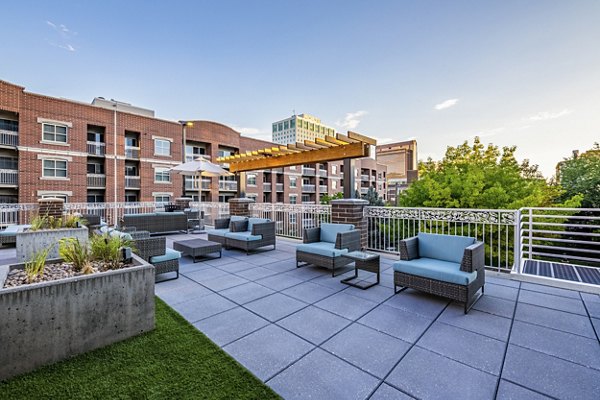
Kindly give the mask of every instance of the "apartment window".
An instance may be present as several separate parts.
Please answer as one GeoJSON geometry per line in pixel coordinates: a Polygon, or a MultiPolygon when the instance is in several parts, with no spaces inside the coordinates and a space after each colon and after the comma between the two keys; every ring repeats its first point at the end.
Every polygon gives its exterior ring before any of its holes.
{"type": "Polygon", "coordinates": [[[61,199],[66,203],[68,200],[68,196],[64,194],[58,193],[48,193],[41,196],[42,199],[49,198],[57,198],[61,199]]]}
{"type": "Polygon", "coordinates": [[[291,120],[290,121],[290,128],[295,128],[295,120],[293,119],[291,120]]]}
{"type": "Polygon", "coordinates": [[[337,174],[337,165],[332,165],[331,170],[332,174],[335,175],[337,174]]]}
{"type": "Polygon", "coordinates": [[[279,123],[278,126],[278,131],[282,131],[283,129],[283,123],[279,123]]]}
{"type": "Polygon", "coordinates": [[[90,203],[103,203],[105,200],[105,196],[102,194],[88,194],[87,197],[87,202],[90,203]]]}
{"type": "Polygon", "coordinates": [[[87,134],[87,141],[92,142],[100,143],[104,142],[104,133],[94,132],[89,131],[87,134]]]}
{"type": "Polygon", "coordinates": [[[125,168],[125,176],[139,176],[137,167],[132,165],[126,165],[125,168]]]}
{"type": "Polygon", "coordinates": [[[58,125],[43,123],[43,140],[45,141],[61,143],[67,143],[67,127],[62,125],[58,125]]]}
{"type": "Polygon", "coordinates": [[[171,145],[170,141],[162,139],[156,139],[154,140],[155,152],[154,150],[155,155],[164,156],[170,156],[170,145],[171,145]]]}
{"type": "Polygon", "coordinates": [[[18,132],[18,121],[4,119],[0,119],[0,129],[14,132],[18,132]]]}
{"type": "Polygon", "coordinates": [[[284,121],[284,129],[287,129],[285,130],[289,129],[289,123],[288,121],[284,121]]]}
{"type": "Polygon", "coordinates": [[[0,169],[4,169],[17,170],[18,168],[18,162],[17,158],[0,156],[0,169]]]}
{"type": "Polygon", "coordinates": [[[297,177],[290,177],[290,188],[296,188],[297,186],[297,177]]]}
{"type": "Polygon", "coordinates": [[[155,203],[161,203],[165,204],[166,203],[170,203],[170,195],[155,195],[154,198],[155,203]]]}
{"type": "Polygon", "coordinates": [[[104,174],[105,172],[104,165],[100,163],[88,163],[87,166],[87,173],[90,174],[104,174]]]}
{"type": "Polygon", "coordinates": [[[125,140],[125,146],[128,147],[138,147],[138,142],[137,138],[131,137],[126,137],[125,140]]]}
{"type": "Polygon", "coordinates": [[[311,195],[306,194],[302,195],[302,201],[303,203],[307,203],[310,202],[310,196],[311,195]]]}
{"type": "Polygon", "coordinates": [[[171,177],[170,172],[168,168],[155,168],[155,182],[165,182],[170,183],[171,181],[171,177]]]}
{"type": "Polygon", "coordinates": [[[336,190],[337,188],[337,180],[332,180],[332,189],[336,190]]]}
{"type": "Polygon", "coordinates": [[[273,133],[277,132],[277,124],[273,124],[273,133]]]}
{"type": "Polygon", "coordinates": [[[67,161],[64,160],[46,159],[43,162],[43,177],[60,178],[67,178],[67,161]]]}
{"type": "Polygon", "coordinates": [[[290,200],[290,204],[297,204],[297,195],[290,195],[289,200],[290,200]]]}
{"type": "Polygon", "coordinates": [[[247,185],[256,186],[256,175],[247,175],[247,185]]]}
{"type": "Polygon", "coordinates": [[[125,196],[125,202],[138,202],[138,197],[137,193],[126,193],[125,196]]]}

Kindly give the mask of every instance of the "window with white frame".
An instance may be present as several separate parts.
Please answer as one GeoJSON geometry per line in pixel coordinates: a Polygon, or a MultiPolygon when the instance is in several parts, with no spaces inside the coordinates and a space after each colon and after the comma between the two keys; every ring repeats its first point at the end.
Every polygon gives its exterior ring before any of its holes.
{"type": "Polygon", "coordinates": [[[332,180],[332,189],[335,189],[333,190],[337,189],[337,180],[332,180]]]}
{"type": "Polygon", "coordinates": [[[43,159],[43,177],[54,178],[67,178],[67,161],[58,159],[43,159]]]}
{"type": "Polygon", "coordinates": [[[289,200],[290,200],[290,204],[297,204],[297,195],[290,195],[289,200]]]}
{"type": "Polygon", "coordinates": [[[171,199],[170,195],[162,195],[158,194],[160,195],[155,195],[154,198],[155,203],[161,203],[163,204],[170,203],[170,199],[171,199]]]}
{"type": "Polygon", "coordinates": [[[57,198],[61,199],[65,202],[69,201],[68,200],[68,196],[64,194],[60,193],[47,193],[40,196],[42,199],[49,198],[57,198]]]}
{"type": "Polygon", "coordinates": [[[337,174],[337,165],[332,165],[331,170],[332,174],[335,175],[337,174]]]}
{"type": "Polygon", "coordinates": [[[171,175],[169,169],[170,168],[158,167],[156,168],[155,169],[155,182],[170,183],[171,181],[171,175]]]}
{"type": "Polygon", "coordinates": [[[43,141],[52,142],[63,143],[67,143],[67,126],[47,123],[42,123],[43,131],[43,141]]]}
{"type": "Polygon", "coordinates": [[[297,177],[290,177],[290,188],[296,188],[297,186],[297,177]]]}
{"type": "Polygon", "coordinates": [[[154,150],[155,155],[164,156],[170,156],[170,154],[171,142],[167,140],[161,139],[155,139],[154,142],[155,152],[154,150]]]}
{"type": "Polygon", "coordinates": [[[256,186],[256,175],[250,174],[248,174],[247,177],[247,185],[254,186],[256,186]]]}

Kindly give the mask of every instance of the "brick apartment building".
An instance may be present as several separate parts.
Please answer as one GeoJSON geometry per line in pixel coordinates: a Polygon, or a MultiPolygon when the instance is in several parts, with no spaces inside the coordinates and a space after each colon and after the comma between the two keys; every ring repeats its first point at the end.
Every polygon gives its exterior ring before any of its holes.
{"type": "MultiPolygon", "coordinates": [[[[26,92],[23,87],[0,80],[0,203],[33,203],[44,197],[60,197],[69,202],[104,202],[171,201],[179,196],[197,197],[197,182],[167,171],[171,167],[201,154],[213,159],[221,156],[269,147],[274,143],[246,137],[223,124],[207,121],[191,121],[187,124],[155,118],[153,111],[98,97],[91,104],[26,92]]],[[[343,190],[342,161],[247,173],[246,195],[260,202],[305,203],[317,203],[323,194],[334,194],[343,190]]],[[[356,189],[362,193],[373,187],[385,198],[387,166],[369,158],[356,161],[356,189]]],[[[202,201],[225,202],[236,195],[237,185],[233,177],[221,178],[203,178],[202,183],[202,201]]]]}

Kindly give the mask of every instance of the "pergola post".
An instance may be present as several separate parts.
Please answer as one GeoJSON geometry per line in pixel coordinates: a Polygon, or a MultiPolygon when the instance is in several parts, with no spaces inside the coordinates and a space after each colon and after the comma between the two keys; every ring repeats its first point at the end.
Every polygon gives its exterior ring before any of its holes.
{"type": "Polygon", "coordinates": [[[246,188],[246,173],[244,172],[237,172],[235,176],[237,184],[237,197],[240,198],[245,198],[246,188]]]}
{"type": "Polygon", "coordinates": [[[343,175],[344,183],[343,188],[344,186],[343,193],[345,199],[351,199],[355,198],[355,191],[356,193],[355,184],[355,171],[356,167],[355,163],[355,159],[347,158],[343,160],[343,166],[344,170],[343,175]]]}

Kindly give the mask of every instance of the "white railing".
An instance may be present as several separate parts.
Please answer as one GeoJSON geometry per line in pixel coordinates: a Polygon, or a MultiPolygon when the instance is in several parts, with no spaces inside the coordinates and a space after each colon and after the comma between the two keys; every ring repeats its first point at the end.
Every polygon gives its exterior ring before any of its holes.
{"type": "Polygon", "coordinates": [[[280,236],[302,239],[303,230],[306,228],[318,227],[323,222],[331,222],[331,206],[327,205],[316,205],[300,204],[296,205],[288,204],[254,203],[249,206],[253,217],[267,218],[276,221],[276,234],[280,236]]]}
{"type": "Polygon", "coordinates": [[[325,169],[319,169],[318,172],[318,176],[323,177],[327,177],[327,170],[325,169]]]}
{"type": "Polygon", "coordinates": [[[226,191],[237,191],[237,182],[235,181],[219,181],[219,190],[226,191]]]}
{"type": "Polygon", "coordinates": [[[89,141],[87,143],[87,152],[89,155],[104,156],[105,154],[105,143],[101,142],[89,141]]]}
{"type": "MultiPolygon", "coordinates": [[[[229,203],[211,202],[200,202],[200,210],[204,212],[204,224],[213,226],[215,219],[227,217],[229,216],[229,203]]],[[[191,202],[190,207],[195,210],[199,209],[198,208],[198,202],[191,202]]]]}
{"type": "Polygon", "coordinates": [[[0,129],[0,145],[13,146],[18,146],[18,132],[12,131],[10,130],[0,129]]]}
{"type": "MultiPolygon", "coordinates": [[[[185,189],[188,190],[198,190],[198,179],[193,177],[186,177],[185,180],[185,189]]],[[[202,190],[210,190],[210,186],[211,182],[210,178],[203,178],[202,181],[201,186],[202,184],[202,190]]]]}
{"type": "Polygon", "coordinates": [[[302,167],[302,174],[306,176],[315,176],[315,168],[302,167]]]}
{"type": "Polygon", "coordinates": [[[17,170],[7,169],[0,169],[0,184],[7,185],[11,185],[15,186],[18,185],[18,172],[17,170]]]}
{"type": "Polygon", "coordinates": [[[139,147],[127,146],[125,146],[125,157],[131,159],[139,159],[140,149],[139,147]]]}
{"type": "Polygon", "coordinates": [[[361,176],[361,180],[364,181],[369,181],[370,176],[368,175],[362,174],[361,176]]]}
{"type": "Polygon", "coordinates": [[[423,208],[375,207],[365,207],[365,213],[368,223],[368,248],[377,251],[399,253],[399,240],[414,236],[421,232],[456,235],[472,236],[485,243],[486,253],[485,258],[486,266],[500,271],[512,271],[515,264],[514,243],[519,231],[515,229],[518,211],[510,210],[449,209],[423,208]]]}
{"type": "Polygon", "coordinates": [[[140,181],[140,177],[138,176],[125,176],[125,188],[129,188],[138,189],[141,187],[140,181]]]}
{"type": "Polygon", "coordinates": [[[319,192],[322,193],[327,193],[328,189],[327,190],[327,185],[319,185],[319,192]]]}
{"type": "Polygon", "coordinates": [[[313,184],[303,184],[302,187],[302,192],[314,193],[316,189],[316,186],[313,184]]]}
{"type": "Polygon", "coordinates": [[[106,185],[106,178],[105,174],[87,174],[87,187],[90,188],[104,188],[106,185]]]}
{"type": "Polygon", "coordinates": [[[600,209],[580,208],[524,208],[519,210],[520,260],[518,264],[519,272],[522,272],[526,260],[537,260],[596,267],[600,267],[600,209]]]}
{"type": "Polygon", "coordinates": [[[279,192],[283,192],[284,190],[284,184],[282,183],[276,183],[276,191],[279,192]]]}
{"type": "Polygon", "coordinates": [[[271,192],[272,190],[272,184],[269,182],[263,182],[263,191],[266,192],[271,192]]]}

